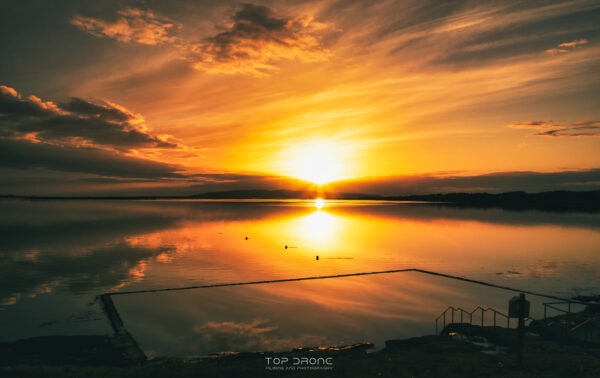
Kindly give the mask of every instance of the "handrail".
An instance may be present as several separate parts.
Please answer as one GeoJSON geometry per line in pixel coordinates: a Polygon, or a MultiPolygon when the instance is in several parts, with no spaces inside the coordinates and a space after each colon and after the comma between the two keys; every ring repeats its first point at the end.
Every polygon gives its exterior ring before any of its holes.
{"type": "Polygon", "coordinates": [[[587,304],[576,301],[572,301],[568,300],[570,301],[550,302],[543,303],[544,309],[544,319],[548,318],[547,317],[547,309],[549,308],[558,312],[563,313],[569,315],[573,313],[572,308],[572,304],[575,305],[585,305],[587,304]],[[565,309],[554,306],[555,305],[564,305],[566,304],[568,306],[566,310],[565,309]]]}
{"type": "Polygon", "coordinates": [[[571,301],[563,301],[559,302],[550,302],[544,303],[544,320],[548,319],[548,308],[558,312],[562,315],[564,314],[562,318],[559,318],[560,322],[556,325],[562,327],[564,333],[573,333],[583,328],[584,333],[583,336],[585,341],[593,342],[594,336],[593,327],[593,321],[598,317],[593,315],[574,325],[568,320],[574,320],[573,316],[578,313],[573,311],[572,310],[572,304],[579,305],[584,305],[583,303],[571,301]],[[567,304],[567,309],[557,307],[556,305],[564,305],[567,304]]]}
{"type": "MultiPolygon", "coordinates": [[[[464,315],[468,315],[468,320],[467,324],[473,326],[473,316],[479,311],[481,311],[480,325],[483,327],[485,323],[485,313],[489,312],[493,312],[494,316],[493,321],[493,327],[497,327],[499,323],[497,319],[498,314],[502,317],[506,318],[506,328],[510,328],[510,317],[494,308],[477,306],[474,310],[470,312],[458,307],[448,306],[436,319],[435,334],[439,335],[447,325],[455,322],[455,312],[460,312],[460,322],[465,323],[464,315]],[[447,319],[447,314],[450,312],[451,319],[447,319]],[[440,320],[442,323],[442,329],[439,328],[440,320]]],[[[598,315],[593,315],[572,326],[567,326],[567,324],[557,324],[564,330],[565,334],[568,332],[572,333],[581,329],[584,331],[583,337],[586,342],[594,342],[594,322],[599,319],[598,315]]],[[[569,315],[577,313],[571,312],[570,303],[581,304],[569,301],[560,302],[544,303],[544,321],[546,318],[546,306],[569,315]],[[551,306],[558,304],[570,304],[567,310],[562,309],[551,306]]]]}
{"type": "Polygon", "coordinates": [[[464,324],[464,314],[467,314],[469,318],[468,324],[473,325],[473,316],[477,311],[481,311],[481,317],[480,323],[483,328],[485,321],[485,315],[488,311],[493,313],[493,328],[498,326],[497,316],[499,315],[507,319],[506,327],[510,329],[510,318],[505,314],[493,308],[489,307],[483,308],[485,307],[478,306],[472,311],[467,311],[459,307],[450,306],[440,314],[436,319],[436,334],[439,334],[439,323],[441,318],[443,321],[443,325],[442,330],[448,324],[454,323],[455,318],[454,317],[455,312],[460,312],[460,322],[464,324]],[[446,314],[451,310],[451,322],[449,323],[446,322],[446,314]]]}
{"type": "Polygon", "coordinates": [[[571,328],[570,331],[573,332],[582,327],[590,323],[592,319],[590,318],[587,319],[571,328]]]}

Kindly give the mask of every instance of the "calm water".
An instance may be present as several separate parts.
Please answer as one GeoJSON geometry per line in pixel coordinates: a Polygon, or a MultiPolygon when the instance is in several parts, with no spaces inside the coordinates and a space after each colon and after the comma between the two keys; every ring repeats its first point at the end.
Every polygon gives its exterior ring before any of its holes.
{"type": "MultiPolygon", "coordinates": [[[[253,202],[149,201],[23,201],[0,200],[0,342],[41,335],[110,334],[109,325],[94,297],[104,292],[146,289],[411,268],[431,270],[559,296],[600,294],[600,214],[566,214],[449,208],[435,205],[361,202],[328,202],[319,210],[312,201],[253,202]]],[[[371,340],[380,348],[385,340],[434,333],[435,319],[449,304],[471,309],[484,304],[505,311],[512,293],[414,273],[397,273],[383,275],[118,296],[113,299],[127,327],[148,355],[194,355],[226,351],[284,350],[299,346],[335,345],[371,340]]],[[[533,317],[541,316],[543,300],[531,297],[533,317]]]]}

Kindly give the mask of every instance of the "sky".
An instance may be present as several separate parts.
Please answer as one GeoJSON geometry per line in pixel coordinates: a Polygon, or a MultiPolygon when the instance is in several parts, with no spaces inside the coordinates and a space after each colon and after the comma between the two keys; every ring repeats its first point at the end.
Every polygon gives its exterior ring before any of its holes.
{"type": "Polygon", "coordinates": [[[362,1],[352,0],[239,2],[235,1],[43,1],[0,2],[0,194],[55,195],[182,195],[218,190],[298,188],[321,185],[339,191],[402,194],[448,191],[573,190],[600,189],[600,14],[598,1],[362,1]]]}

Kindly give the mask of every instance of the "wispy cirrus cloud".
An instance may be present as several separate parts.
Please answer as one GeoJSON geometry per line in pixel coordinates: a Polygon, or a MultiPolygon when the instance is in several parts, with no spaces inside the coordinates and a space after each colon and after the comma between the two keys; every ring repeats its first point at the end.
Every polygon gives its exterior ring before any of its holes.
{"type": "Polygon", "coordinates": [[[600,121],[582,121],[567,123],[556,123],[552,121],[527,121],[508,125],[509,128],[518,129],[529,129],[538,131],[534,135],[557,137],[600,137],[600,121]]]}
{"type": "Polygon", "coordinates": [[[277,16],[271,8],[261,5],[243,4],[228,18],[221,23],[226,27],[224,31],[198,41],[194,41],[173,35],[173,31],[178,30],[181,26],[154,12],[131,8],[127,8],[118,12],[119,17],[117,21],[112,22],[90,17],[75,15],[71,21],[73,25],[95,36],[112,38],[121,42],[151,45],[165,44],[180,52],[182,58],[188,61],[196,69],[212,73],[238,74],[247,74],[255,76],[264,76],[277,70],[276,61],[295,59],[304,62],[311,62],[327,60],[331,54],[321,43],[320,34],[331,26],[315,21],[312,17],[304,16],[287,18],[277,16]]]}
{"type": "Polygon", "coordinates": [[[577,40],[574,40],[569,42],[565,42],[560,44],[556,47],[551,49],[545,50],[545,53],[554,54],[561,54],[570,52],[582,46],[586,45],[590,42],[589,41],[585,39],[581,39],[577,40]]]}
{"type": "Polygon", "coordinates": [[[588,41],[584,39],[579,39],[581,40],[576,40],[569,42],[559,44],[558,48],[559,47],[566,48],[574,48],[580,46],[585,45],[589,43],[588,41]]]}
{"type": "Polygon", "coordinates": [[[71,23],[75,26],[97,37],[106,37],[115,39],[121,42],[131,42],[148,45],[155,45],[174,42],[174,38],[171,34],[171,31],[178,29],[179,25],[173,22],[167,18],[159,15],[152,11],[128,7],[117,12],[119,16],[116,21],[110,21],[89,17],[82,16],[77,14],[72,18],[71,23]]]}

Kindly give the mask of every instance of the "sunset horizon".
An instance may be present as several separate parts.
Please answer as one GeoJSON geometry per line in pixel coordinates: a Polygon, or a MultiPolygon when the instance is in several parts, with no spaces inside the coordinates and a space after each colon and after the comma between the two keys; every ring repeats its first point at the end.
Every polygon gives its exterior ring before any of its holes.
{"type": "MultiPolygon", "coordinates": [[[[599,8],[592,2],[533,4],[431,4],[431,13],[423,12],[427,4],[305,2],[264,4],[192,3],[184,1],[180,5],[149,2],[143,6],[90,6],[87,2],[65,3],[60,7],[31,1],[39,11],[5,5],[7,35],[18,43],[5,43],[5,61],[0,71],[0,140],[2,184],[4,194],[54,195],[59,194],[191,194],[200,191],[267,188],[284,189],[284,182],[299,180],[320,184],[382,181],[385,185],[368,184],[372,194],[391,194],[389,182],[398,181],[397,194],[406,194],[406,182],[481,181],[480,177],[501,176],[546,177],[537,186],[502,183],[498,185],[460,185],[456,190],[598,190],[600,126],[598,104],[598,30],[592,21],[599,8]],[[35,26],[56,29],[39,45],[35,26]],[[43,14],[46,19],[35,23],[29,19],[43,14]]],[[[414,192],[454,190],[450,187],[432,188],[425,183],[423,189],[412,186],[414,192]]]]}

